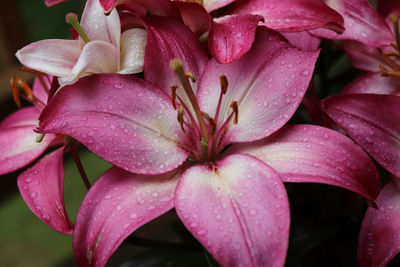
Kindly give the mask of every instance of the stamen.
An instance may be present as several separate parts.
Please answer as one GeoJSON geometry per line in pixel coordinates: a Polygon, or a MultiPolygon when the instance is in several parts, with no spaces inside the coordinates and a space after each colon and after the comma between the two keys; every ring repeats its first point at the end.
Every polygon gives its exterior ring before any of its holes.
{"type": "Polygon", "coordinates": [[[74,13],[70,12],[66,15],[66,22],[70,24],[78,33],[84,41],[86,43],[90,42],[89,38],[88,37],[81,26],[78,20],[78,16],[74,13]]]}
{"type": "Polygon", "coordinates": [[[392,69],[396,70],[400,70],[400,67],[389,57],[394,57],[398,59],[398,60],[400,59],[400,55],[398,53],[394,52],[386,52],[388,53],[384,53],[383,56],[385,63],[387,63],[392,69]]]}
{"type": "Polygon", "coordinates": [[[40,83],[41,83],[42,87],[46,92],[48,95],[50,90],[47,85],[44,79],[45,78],[47,78],[48,82],[51,82],[49,77],[45,73],[26,67],[22,67],[18,70],[22,71],[27,72],[34,74],[38,78],[40,83]]]}
{"type": "Polygon", "coordinates": [[[208,140],[208,131],[202,115],[202,113],[198,105],[195,95],[191,86],[184,72],[183,67],[183,63],[181,60],[177,59],[172,59],[170,62],[170,66],[173,71],[174,71],[181,83],[185,92],[188,97],[198,120],[202,135],[202,139],[203,137],[207,142],[208,140]]]}
{"type": "Polygon", "coordinates": [[[184,125],[183,115],[184,109],[182,105],[179,105],[179,108],[177,118],[180,124],[182,131],[185,132],[184,126],[183,123],[184,125]]]}
{"type": "Polygon", "coordinates": [[[32,91],[28,84],[19,77],[15,77],[16,82],[17,86],[18,86],[24,90],[26,96],[28,97],[29,101],[33,102],[34,100],[34,96],[32,91]]]}
{"type": "Polygon", "coordinates": [[[16,105],[20,108],[21,108],[21,104],[19,96],[19,93],[15,83],[15,77],[14,77],[10,79],[10,83],[12,91],[14,102],[15,100],[16,105]]]}
{"type": "Polygon", "coordinates": [[[44,140],[45,133],[37,133],[36,136],[36,142],[38,143],[42,142],[43,138],[44,140]]]}
{"type": "Polygon", "coordinates": [[[390,70],[385,67],[382,65],[379,66],[379,67],[382,73],[382,76],[391,76],[395,77],[400,78],[400,71],[390,70]]]}
{"type": "Polygon", "coordinates": [[[228,81],[225,75],[220,75],[220,84],[221,90],[218,103],[217,106],[217,108],[214,119],[215,122],[218,122],[219,115],[221,107],[222,102],[222,98],[224,94],[226,94],[228,86],[228,81]]]}
{"type": "Polygon", "coordinates": [[[186,77],[191,79],[194,84],[196,81],[196,80],[193,73],[191,72],[193,71],[186,71],[185,74],[186,77]]]}
{"type": "Polygon", "coordinates": [[[233,110],[234,114],[234,124],[237,124],[238,122],[238,118],[239,112],[238,108],[237,101],[233,101],[230,106],[233,110]]]}
{"type": "Polygon", "coordinates": [[[225,75],[220,75],[220,85],[222,94],[225,94],[227,91],[228,85],[228,81],[225,75]]]}
{"type": "Polygon", "coordinates": [[[171,87],[171,98],[172,104],[174,109],[176,110],[177,106],[176,108],[176,91],[178,87],[179,86],[174,85],[172,86],[171,87]]]}

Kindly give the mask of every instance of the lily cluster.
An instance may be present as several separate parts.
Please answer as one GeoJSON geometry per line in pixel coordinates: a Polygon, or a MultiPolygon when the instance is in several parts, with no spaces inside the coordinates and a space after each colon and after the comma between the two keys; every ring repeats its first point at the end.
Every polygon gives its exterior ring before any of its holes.
{"type": "MultiPolygon", "coordinates": [[[[27,71],[37,74],[32,90],[26,82],[17,77],[10,80],[17,105],[22,97],[34,107],[23,107],[0,123],[0,175],[30,166],[17,177],[20,193],[31,211],[53,229],[64,234],[72,234],[74,255],[79,266],[104,266],[118,246],[139,227],[173,209],[185,226],[220,265],[227,266],[284,266],[289,240],[290,210],[284,183],[320,183],[346,188],[364,197],[371,203],[361,227],[358,255],[360,266],[385,266],[400,250],[399,224],[400,220],[400,140],[400,100],[398,93],[400,70],[399,4],[393,0],[378,1],[378,11],[365,0],[341,0],[329,1],[311,0],[203,0],[183,1],[157,0],[87,0],[81,19],[75,14],[66,14],[66,21],[72,25],[72,40],[45,40],[30,44],[18,51],[16,55],[27,71]],[[328,39],[347,53],[353,65],[366,72],[337,94],[320,101],[313,98],[310,88],[322,38],[328,39]],[[72,153],[88,189],[74,223],[69,219],[63,199],[63,158],[65,153],[72,153]],[[83,170],[77,151],[81,145],[114,165],[91,186],[83,170]],[[313,124],[287,124],[303,101],[313,118],[324,117],[313,124]],[[380,178],[373,159],[394,176],[381,190],[380,178]]],[[[48,6],[64,2],[45,0],[48,6]]]]}

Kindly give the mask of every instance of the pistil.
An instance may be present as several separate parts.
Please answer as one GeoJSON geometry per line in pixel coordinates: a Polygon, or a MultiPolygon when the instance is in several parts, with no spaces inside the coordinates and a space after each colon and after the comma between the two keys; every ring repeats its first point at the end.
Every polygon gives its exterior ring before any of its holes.
{"type": "Polygon", "coordinates": [[[78,20],[78,16],[74,13],[71,12],[66,15],[66,22],[70,24],[78,33],[85,43],[91,42],[90,41],[90,40],[84,31],[80,24],[78,20]]]}
{"type": "Polygon", "coordinates": [[[394,34],[395,34],[396,46],[396,50],[400,52],[400,42],[399,25],[398,23],[399,19],[399,15],[395,13],[393,13],[389,16],[392,22],[393,26],[394,34]]]}

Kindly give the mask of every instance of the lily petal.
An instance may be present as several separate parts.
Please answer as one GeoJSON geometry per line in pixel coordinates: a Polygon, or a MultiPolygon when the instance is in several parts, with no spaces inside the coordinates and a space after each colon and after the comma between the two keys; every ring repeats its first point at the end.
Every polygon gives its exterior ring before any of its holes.
{"type": "Polygon", "coordinates": [[[398,233],[399,233],[400,217],[400,191],[394,180],[384,186],[376,202],[379,208],[377,209],[369,207],[363,220],[360,232],[358,251],[358,256],[359,266],[363,267],[376,266],[386,266],[395,255],[400,252],[400,239],[398,233]]]}
{"type": "Polygon", "coordinates": [[[387,66],[382,55],[382,51],[378,48],[372,47],[357,41],[344,41],[343,43],[345,51],[349,58],[349,59],[353,66],[360,69],[373,72],[377,72],[380,70],[379,67],[380,65],[387,66]]]}
{"type": "Polygon", "coordinates": [[[120,40],[121,28],[119,16],[117,11],[113,10],[110,14],[106,16],[98,0],[87,0],[82,16],[81,21],[81,25],[84,30],[90,41],[101,40],[112,44],[115,48],[119,50],[119,44],[120,40]]]}
{"type": "MultiPolygon", "coordinates": [[[[170,0],[131,0],[127,3],[142,7],[146,9],[153,15],[158,16],[162,16],[177,17],[178,14],[177,11],[172,4],[170,0]]],[[[100,3],[106,13],[108,13],[116,6],[120,4],[124,4],[125,0],[99,0],[100,3]]]]}
{"type": "Polygon", "coordinates": [[[177,7],[180,13],[182,20],[186,26],[188,26],[191,30],[193,32],[197,35],[201,35],[202,34],[209,29],[209,26],[212,21],[212,19],[210,15],[205,8],[201,5],[197,3],[193,2],[185,2],[175,1],[174,3],[177,7]]]}
{"type": "Polygon", "coordinates": [[[266,164],[250,156],[244,155],[232,155],[221,160],[214,166],[198,165],[190,168],[183,173],[175,192],[175,203],[177,214],[189,230],[205,247],[222,266],[283,266],[285,259],[288,242],[290,215],[289,214],[289,205],[284,186],[276,172],[266,164]]]}
{"type": "Polygon", "coordinates": [[[176,171],[158,176],[148,176],[133,174],[118,168],[114,167],[101,176],[89,191],[85,198],[77,215],[73,241],[74,255],[79,266],[94,266],[99,267],[104,266],[111,255],[123,241],[127,237],[136,229],[173,208],[173,202],[174,192],[180,173],[176,171]]]}
{"type": "Polygon", "coordinates": [[[35,165],[19,175],[17,182],[21,194],[25,202],[32,212],[48,225],[58,232],[65,234],[71,234],[73,230],[72,224],[67,214],[64,203],[63,196],[63,187],[64,177],[63,160],[64,146],[47,155],[36,163],[35,165]]]}
{"type": "Polygon", "coordinates": [[[177,20],[171,18],[159,17],[146,17],[145,22],[147,33],[147,42],[145,54],[144,71],[145,80],[146,80],[156,85],[169,94],[171,93],[170,87],[174,85],[181,85],[176,75],[170,68],[170,61],[175,58],[180,58],[183,62],[186,70],[190,70],[194,75],[194,77],[198,80],[205,67],[208,59],[204,49],[200,44],[196,36],[185,26],[177,20]]]}
{"type": "Polygon", "coordinates": [[[78,40],[66,40],[51,39],[47,40],[42,40],[28,45],[17,51],[16,56],[21,63],[22,64],[27,67],[33,69],[59,77],[71,75],[71,70],[78,60],[81,52],[78,40]]]}
{"type": "Polygon", "coordinates": [[[121,60],[119,73],[124,74],[129,74],[138,73],[143,71],[144,57],[146,42],[146,30],[138,28],[135,28],[124,31],[121,36],[121,60]]]}
{"type": "Polygon", "coordinates": [[[318,0],[253,0],[249,1],[240,1],[234,9],[233,13],[242,14],[255,14],[263,16],[265,21],[264,25],[274,30],[281,31],[295,32],[309,30],[324,27],[340,32],[344,31],[343,24],[343,18],[335,11],[318,0]]]}
{"type": "Polygon", "coordinates": [[[223,7],[226,6],[235,1],[236,0],[203,0],[203,4],[205,8],[208,12],[211,12],[215,10],[223,7]]]}
{"type": "Polygon", "coordinates": [[[114,46],[109,43],[102,41],[92,41],[84,46],[80,56],[76,64],[72,69],[72,77],[60,78],[59,81],[61,85],[71,84],[75,82],[80,77],[91,74],[98,73],[116,73],[119,68],[119,53],[114,46]]]}
{"type": "Polygon", "coordinates": [[[380,180],[376,169],[373,163],[368,156],[353,142],[345,136],[337,132],[330,129],[318,126],[308,125],[287,125],[273,135],[263,140],[253,143],[233,145],[230,153],[242,153],[252,155],[263,161],[273,168],[280,176],[284,182],[310,182],[327,184],[342,187],[357,193],[373,201],[378,196],[380,188],[380,180]]]}
{"type": "Polygon", "coordinates": [[[307,31],[302,31],[304,32],[281,32],[281,33],[284,37],[288,39],[291,44],[305,51],[316,51],[321,42],[321,38],[315,36],[311,34],[307,31]]]}
{"type": "Polygon", "coordinates": [[[380,15],[371,5],[367,0],[324,0],[324,2],[343,16],[344,20],[344,27],[346,30],[341,34],[337,34],[333,32],[322,29],[313,30],[312,33],[325,38],[355,40],[363,43],[369,46],[378,47],[385,45],[390,45],[394,38],[384,20],[380,15]]]}
{"type": "Polygon", "coordinates": [[[357,78],[345,87],[341,93],[344,94],[379,94],[388,95],[392,94],[396,95],[400,94],[399,87],[399,82],[398,78],[392,77],[385,77],[378,73],[371,72],[363,75],[357,78]]]}
{"type": "Polygon", "coordinates": [[[36,137],[34,130],[38,125],[39,111],[33,107],[24,108],[17,111],[6,118],[0,125],[0,175],[12,172],[31,163],[44,152],[51,143],[56,137],[50,134],[45,136],[42,142],[38,143],[35,141],[36,137]]]}
{"type": "Polygon", "coordinates": [[[323,105],[323,110],[352,138],[380,164],[385,168],[397,176],[400,176],[400,127],[398,123],[400,120],[400,97],[391,95],[363,94],[343,94],[330,97],[324,100],[323,105]]]}
{"type": "Polygon", "coordinates": [[[177,142],[182,131],[176,117],[176,113],[171,104],[171,99],[158,88],[132,75],[103,74],[87,76],[81,79],[75,84],[65,87],[57,93],[49,104],[44,110],[40,118],[40,126],[44,132],[63,133],[73,137],[86,146],[96,154],[108,161],[133,173],[152,174],[164,173],[177,167],[186,159],[187,155],[186,151],[177,146],[177,142]]]}
{"type": "Polygon", "coordinates": [[[226,93],[223,98],[219,118],[223,123],[232,113],[230,106],[233,101],[237,101],[239,113],[237,125],[231,124],[224,139],[226,143],[254,141],[265,137],[282,127],[290,118],[298,107],[309,84],[319,52],[305,52],[291,46],[278,34],[262,27],[257,32],[255,41],[251,50],[240,59],[230,64],[220,64],[214,60],[210,61],[200,83],[200,87],[197,97],[201,109],[212,116],[216,113],[220,91],[220,75],[226,75],[229,85],[226,93]]]}
{"type": "Polygon", "coordinates": [[[42,103],[46,104],[48,99],[48,92],[42,87],[45,86],[46,86],[48,90],[51,88],[52,80],[53,80],[53,76],[45,75],[41,76],[43,77],[42,80],[44,81],[44,85],[39,81],[41,80],[37,77],[36,76],[32,87],[32,90],[35,98],[39,99],[42,103]]]}
{"type": "Polygon", "coordinates": [[[239,58],[249,50],[253,43],[257,26],[262,17],[257,15],[249,15],[251,14],[241,15],[236,14],[234,15],[229,15],[213,19],[212,25],[209,34],[209,45],[211,52],[219,63],[229,63],[239,58]]]}

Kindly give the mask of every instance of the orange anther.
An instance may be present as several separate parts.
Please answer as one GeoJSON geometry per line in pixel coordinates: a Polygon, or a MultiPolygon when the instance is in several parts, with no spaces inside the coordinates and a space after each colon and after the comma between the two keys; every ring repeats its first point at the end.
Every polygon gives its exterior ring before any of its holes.
{"type": "Polygon", "coordinates": [[[12,89],[13,98],[16,104],[20,109],[21,107],[21,105],[19,95],[18,89],[16,85],[15,78],[16,77],[12,77],[10,80],[11,89],[12,89]]]}

